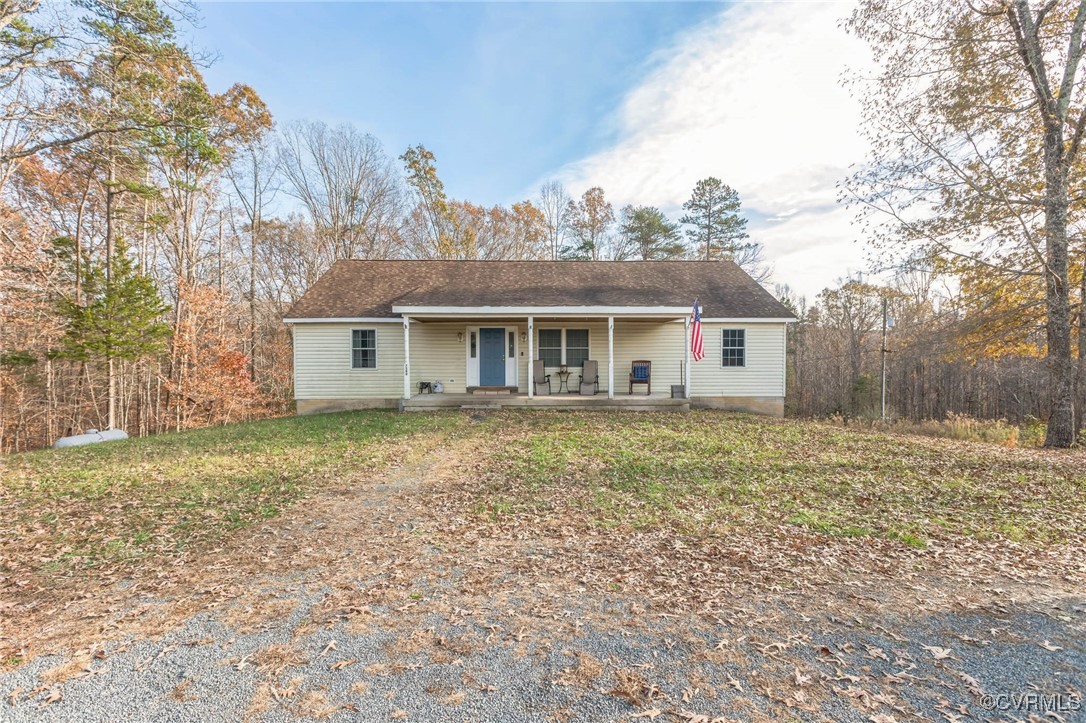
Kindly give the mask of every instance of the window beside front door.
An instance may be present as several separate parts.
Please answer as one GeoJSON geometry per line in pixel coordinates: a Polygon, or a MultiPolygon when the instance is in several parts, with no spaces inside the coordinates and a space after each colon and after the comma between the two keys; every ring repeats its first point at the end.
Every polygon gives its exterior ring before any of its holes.
{"type": "Polygon", "coordinates": [[[545,367],[556,368],[564,364],[570,367],[582,367],[585,360],[589,359],[589,331],[585,329],[540,329],[539,334],[539,359],[543,360],[545,367]]]}
{"type": "Polygon", "coordinates": [[[544,363],[544,367],[559,367],[562,363],[562,329],[541,329],[539,332],[539,357],[544,363]]]}

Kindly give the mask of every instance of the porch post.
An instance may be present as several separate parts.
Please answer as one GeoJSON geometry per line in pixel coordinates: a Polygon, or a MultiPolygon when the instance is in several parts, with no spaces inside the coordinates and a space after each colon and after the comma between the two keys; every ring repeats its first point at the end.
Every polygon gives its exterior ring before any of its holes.
{"type": "Polygon", "coordinates": [[[533,349],[534,339],[534,316],[527,316],[528,352],[528,370],[527,374],[529,383],[528,392],[528,399],[534,398],[534,389],[535,385],[534,376],[534,353],[533,349]]]}
{"type": "Polygon", "coordinates": [[[410,317],[404,316],[403,321],[404,364],[403,395],[405,400],[409,400],[411,396],[410,369],[410,317]]]}
{"type": "Polygon", "coordinates": [[[608,316],[608,352],[609,356],[608,363],[608,399],[614,399],[614,316],[608,316]]]}
{"type": "Polygon", "coordinates": [[[685,398],[690,399],[691,393],[690,387],[691,379],[690,352],[691,354],[690,341],[690,325],[691,321],[688,315],[684,320],[684,355],[685,359],[684,366],[684,394],[685,398]]]}

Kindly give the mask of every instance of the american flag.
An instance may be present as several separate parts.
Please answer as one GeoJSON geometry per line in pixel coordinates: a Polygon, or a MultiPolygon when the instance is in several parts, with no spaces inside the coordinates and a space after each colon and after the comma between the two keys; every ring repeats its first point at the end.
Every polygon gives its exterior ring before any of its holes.
{"type": "Polygon", "coordinates": [[[700,307],[696,299],[693,309],[693,325],[691,331],[691,351],[695,362],[704,358],[704,344],[702,331],[700,307]]]}

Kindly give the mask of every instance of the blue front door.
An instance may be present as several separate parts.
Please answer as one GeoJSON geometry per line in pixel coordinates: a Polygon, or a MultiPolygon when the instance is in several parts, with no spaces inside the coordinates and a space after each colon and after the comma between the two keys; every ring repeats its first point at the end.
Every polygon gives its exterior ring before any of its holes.
{"type": "Polygon", "coordinates": [[[502,386],[506,385],[505,372],[505,330],[501,328],[481,328],[480,333],[480,359],[479,363],[480,375],[480,386],[502,386]]]}

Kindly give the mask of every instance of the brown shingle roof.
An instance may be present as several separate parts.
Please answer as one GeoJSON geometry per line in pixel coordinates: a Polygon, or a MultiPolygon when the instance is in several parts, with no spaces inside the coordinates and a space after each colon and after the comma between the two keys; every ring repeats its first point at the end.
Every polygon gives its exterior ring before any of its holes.
{"type": "Polygon", "coordinates": [[[705,317],[756,318],[786,318],[793,314],[733,262],[665,261],[590,262],[582,261],[443,261],[421,260],[338,260],[287,313],[286,319],[395,317],[392,306],[537,306],[655,306],[684,307],[700,299],[705,317]]]}

